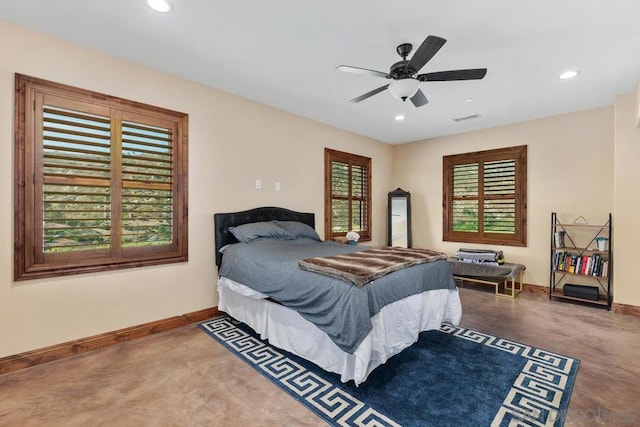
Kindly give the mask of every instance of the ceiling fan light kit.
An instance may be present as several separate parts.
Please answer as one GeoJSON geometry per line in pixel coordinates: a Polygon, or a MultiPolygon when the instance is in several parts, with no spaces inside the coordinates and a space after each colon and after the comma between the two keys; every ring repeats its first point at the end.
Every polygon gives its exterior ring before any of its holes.
{"type": "Polygon", "coordinates": [[[409,61],[406,57],[411,53],[413,46],[408,43],[400,44],[396,50],[402,60],[393,64],[388,73],[363,68],[344,65],[337,66],[338,70],[352,73],[361,74],[389,79],[394,79],[391,83],[372,90],[349,101],[357,103],[388,89],[394,98],[404,101],[409,98],[416,108],[428,103],[427,98],[419,87],[419,82],[436,81],[475,80],[483,79],[486,74],[487,68],[454,70],[417,74],[433,57],[446,42],[446,39],[437,36],[429,35],[420,46],[409,61]]]}
{"type": "Polygon", "coordinates": [[[407,98],[411,98],[415,95],[419,88],[418,81],[414,79],[408,78],[404,78],[406,79],[397,80],[391,83],[388,87],[389,92],[391,93],[393,97],[404,102],[407,98]]]}

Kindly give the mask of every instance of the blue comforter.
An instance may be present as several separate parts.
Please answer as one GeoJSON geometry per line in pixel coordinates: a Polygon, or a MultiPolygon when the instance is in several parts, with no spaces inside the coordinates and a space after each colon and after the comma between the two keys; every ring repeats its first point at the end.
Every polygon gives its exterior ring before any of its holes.
{"type": "Polygon", "coordinates": [[[394,272],[373,281],[361,288],[339,279],[300,269],[297,262],[301,259],[318,256],[327,256],[368,249],[362,246],[353,246],[302,238],[294,240],[263,239],[247,243],[232,244],[225,248],[219,275],[248,286],[299,312],[302,316],[323,331],[345,352],[352,353],[372,329],[371,318],[386,305],[411,295],[434,289],[456,289],[448,261],[442,260],[417,265],[394,272]]]}

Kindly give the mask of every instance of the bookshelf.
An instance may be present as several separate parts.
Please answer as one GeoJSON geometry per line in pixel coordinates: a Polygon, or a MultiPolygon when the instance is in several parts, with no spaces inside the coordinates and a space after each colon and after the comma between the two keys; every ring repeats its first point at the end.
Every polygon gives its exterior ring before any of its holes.
{"type": "Polygon", "coordinates": [[[549,299],[578,301],[606,307],[610,311],[613,299],[611,286],[613,269],[612,238],[612,217],[610,213],[607,220],[600,224],[588,224],[581,215],[573,221],[564,222],[559,219],[557,214],[553,211],[551,218],[550,282],[549,289],[549,299]]]}

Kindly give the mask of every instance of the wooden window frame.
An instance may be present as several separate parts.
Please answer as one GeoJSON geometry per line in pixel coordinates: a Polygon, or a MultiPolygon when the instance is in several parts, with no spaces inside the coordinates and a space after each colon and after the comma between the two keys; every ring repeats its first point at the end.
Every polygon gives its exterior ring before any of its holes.
{"type": "MultiPolygon", "coordinates": [[[[15,73],[15,111],[14,232],[14,280],[23,280],[180,262],[188,261],[188,118],[187,114],[45,80],[15,73]],[[36,105],[44,107],[44,97],[63,100],[88,112],[99,109],[111,112],[111,138],[109,143],[111,160],[110,171],[110,181],[122,184],[123,176],[121,154],[117,151],[121,140],[119,126],[124,117],[141,118],[143,124],[153,126],[157,123],[170,124],[172,133],[172,168],[170,185],[172,197],[171,243],[137,247],[128,247],[120,243],[120,214],[111,215],[109,230],[112,234],[108,248],[79,250],[59,253],[45,253],[42,241],[44,237],[43,216],[45,209],[43,203],[43,178],[44,170],[42,148],[42,126],[44,122],[42,111],[37,109],[36,105]]],[[[121,190],[115,189],[116,196],[111,195],[111,212],[120,212],[122,200],[121,190]]],[[[116,184],[111,184],[112,192],[116,184]]]]}
{"type": "Polygon", "coordinates": [[[526,246],[527,242],[527,197],[526,193],[527,187],[527,145],[446,156],[443,156],[443,241],[514,246],[526,246]],[[515,234],[492,233],[483,231],[483,217],[484,197],[482,167],[479,172],[478,209],[478,232],[467,232],[453,231],[453,215],[452,210],[454,197],[453,192],[453,168],[457,165],[463,165],[471,163],[482,163],[502,160],[515,160],[515,194],[513,198],[515,202],[515,234]]]}
{"type": "MultiPolygon", "coordinates": [[[[367,173],[366,193],[362,199],[365,203],[366,215],[365,214],[366,229],[357,231],[360,235],[360,241],[371,241],[371,181],[372,177],[371,164],[371,158],[367,157],[331,149],[325,147],[325,240],[332,240],[339,237],[345,237],[347,232],[332,232],[332,202],[333,198],[332,191],[332,162],[335,161],[349,164],[349,170],[353,164],[365,168],[367,173]]],[[[351,205],[349,205],[349,216],[348,223],[352,224],[352,214],[351,205]]],[[[351,189],[351,184],[349,190],[348,200],[352,200],[351,189]]]]}

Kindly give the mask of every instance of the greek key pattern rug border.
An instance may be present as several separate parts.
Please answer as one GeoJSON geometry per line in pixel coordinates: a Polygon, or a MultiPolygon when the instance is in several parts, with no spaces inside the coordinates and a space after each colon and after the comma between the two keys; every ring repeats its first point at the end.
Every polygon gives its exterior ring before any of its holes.
{"type": "MultiPolygon", "coordinates": [[[[331,424],[337,426],[400,426],[397,422],[310,371],[285,355],[278,349],[266,343],[237,327],[239,322],[227,315],[199,323],[199,327],[258,371],[331,424]]],[[[527,359],[522,370],[515,380],[490,426],[563,426],[564,414],[560,404],[568,401],[579,362],[575,359],[461,327],[444,324],[439,331],[527,359]]]]}

